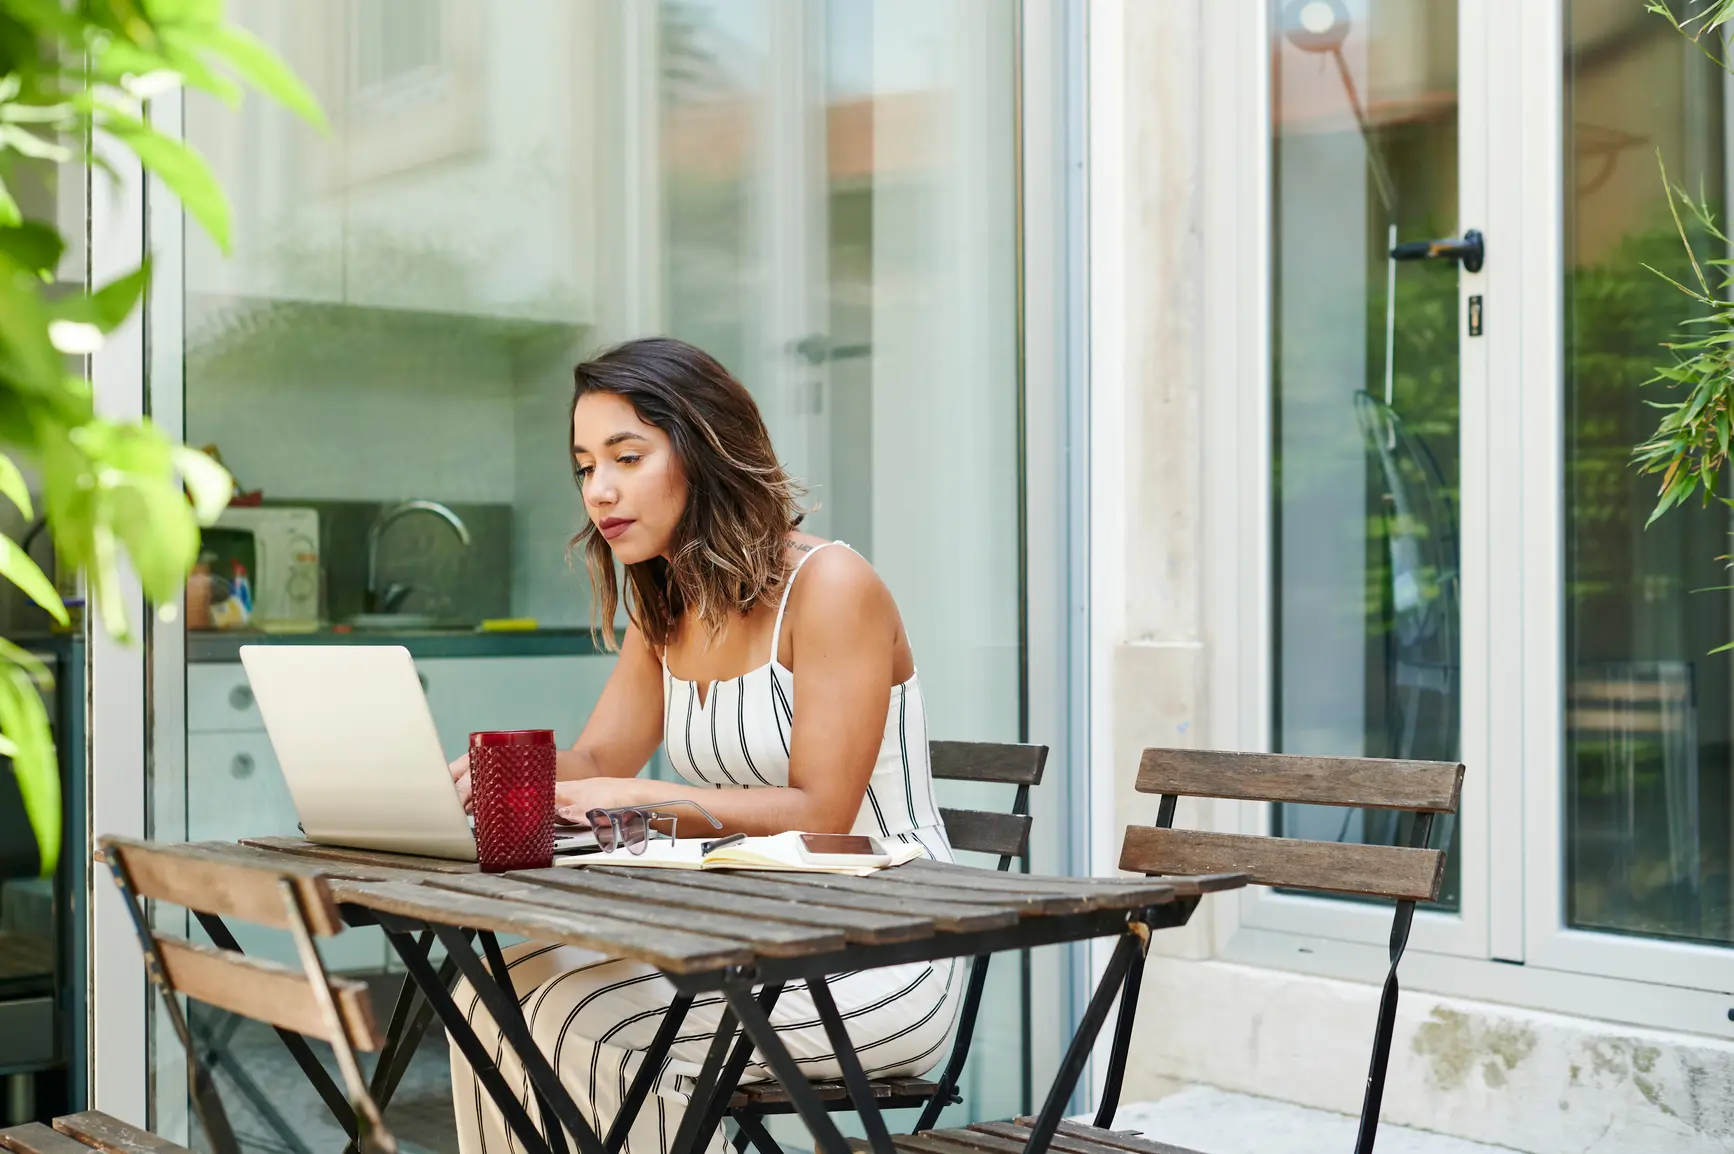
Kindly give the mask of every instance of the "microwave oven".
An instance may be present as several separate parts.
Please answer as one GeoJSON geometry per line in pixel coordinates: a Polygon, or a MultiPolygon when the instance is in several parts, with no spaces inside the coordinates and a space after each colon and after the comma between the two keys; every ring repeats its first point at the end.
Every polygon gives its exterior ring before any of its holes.
{"type": "MultiPolygon", "coordinates": [[[[320,615],[321,560],[318,511],[312,508],[281,506],[273,507],[229,507],[219,517],[215,526],[249,535],[252,543],[253,566],[250,573],[253,595],[252,621],[257,624],[317,625],[320,615]]],[[[228,578],[226,570],[216,576],[228,578]]]]}

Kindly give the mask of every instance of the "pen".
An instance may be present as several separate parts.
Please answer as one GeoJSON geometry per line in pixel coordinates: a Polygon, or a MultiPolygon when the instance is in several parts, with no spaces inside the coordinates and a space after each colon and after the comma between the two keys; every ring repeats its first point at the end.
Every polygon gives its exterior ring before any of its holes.
{"type": "Polygon", "coordinates": [[[747,836],[744,832],[738,832],[719,838],[701,843],[701,854],[707,855],[716,849],[724,847],[739,841],[745,840],[747,836]]]}

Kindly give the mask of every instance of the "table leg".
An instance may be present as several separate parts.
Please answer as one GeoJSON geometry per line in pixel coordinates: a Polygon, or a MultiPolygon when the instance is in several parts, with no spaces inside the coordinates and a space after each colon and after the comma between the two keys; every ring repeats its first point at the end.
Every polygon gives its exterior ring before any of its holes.
{"type": "Polygon", "coordinates": [[[515,999],[502,990],[472,951],[459,930],[448,926],[434,926],[436,934],[495,1021],[496,1028],[516,1053],[532,1085],[575,1141],[581,1154],[605,1154],[601,1139],[590,1125],[531,1035],[515,999]]]}
{"type": "MultiPolygon", "coordinates": [[[[750,1059],[754,1047],[751,1038],[742,1031],[736,1041],[727,1064],[721,1072],[704,1107],[703,1116],[704,1124],[699,1133],[699,1141],[705,1139],[721,1125],[731,1098],[750,1059]]],[[[770,1015],[784,988],[782,983],[763,986],[756,1003],[764,1015],[770,1015]]],[[[676,1154],[689,1154],[676,1146],[676,1154]]],[[[700,1154],[696,1146],[690,1154],[700,1154]]]]}
{"type": "MultiPolygon", "coordinates": [[[[378,1107],[383,1111],[399,1086],[433,1020],[434,1014],[432,1005],[425,999],[420,997],[415,985],[405,977],[405,985],[417,1001],[416,1012],[399,1039],[388,1065],[383,1055],[374,1078],[380,1088],[373,1092],[378,1107]]],[[[448,959],[442,962],[436,976],[443,988],[450,990],[457,973],[456,964],[448,959]]]]}
{"type": "MultiPolygon", "coordinates": [[[[699,1075],[671,1147],[671,1154],[698,1154],[712,1130],[705,1126],[724,1068],[728,1064],[729,1048],[737,1035],[736,1017],[731,1008],[726,1007],[721,1015],[699,1075]]],[[[744,1042],[747,1036],[740,1034],[740,1040],[744,1042]]]]}
{"type": "Polygon", "coordinates": [[[791,1102],[809,1128],[821,1154],[850,1154],[849,1147],[808,1080],[779,1038],[770,1020],[752,996],[750,986],[740,983],[724,983],[723,991],[743,1028],[789,1096],[791,1102]]]}
{"type": "MultiPolygon", "coordinates": [[[[510,1011],[527,1030],[509,968],[504,959],[495,934],[490,931],[483,931],[479,934],[490,971],[504,994],[510,1011]]],[[[553,1108],[545,1095],[538,1089],[536,1093],[544,1129],[552,1154],[567,1154],[564,1133],[553,1108]]]]}
{"type": "MultiPolygon", "coordinates": [[[[411,1020],[411,1012],[417,1008],[418,990],[406,974],[401,984],[386,1031],[384,1045],[377,1057],[376,1068],[368,1090],[382,1111],[395,1085],[395,1079],[388,1088],[387,1081],[411,1020]]],[[[424,958],[428,956],[432,940],[432,931],[424,931],[418,936],[415,947],[424,958]]]]}
{"type": "MultiPolygon", "coordinates": [[[[439,979],[425,957],[418,955],[407,931],[387,929],[387,936],[415,982],[434,1009],[452,1040],[470,1063],[474,1074],[495,1101],[507,1125],[530,1154],[549,1154],[549,1147],[526,1110],[506,1082],[445,985],[439,979]]],[[[484,975],[484,983],[490,990],[494,988],[484,975]]]]}
{"type": "Polygon", "coordinates": [[[879,1106],[825,978],[817,975],[808,979],[808,989],[842,1072],[853,1103],[866,1131],[874,1154],[894,1154],[894,1147],[879,1106]]]}
{"type": "Polygon", "coordinates": [[[694,1000],[692,995],[680,994],[670,1005],[619,1108],[604,1142],[607,1154],[617,1154],[624,1144],[630,1129],[631,1122],[635,1119],[656,1079],[694,1000]]]}
{"type": "Polygon", "coordinates": [[[1034,1121],[1024,1154],[1043,1154],[1054,1137],[1091,1050],[1133,959],[1141,955],[1148,936],[1129,930],[1121,937],[1062,1062],[1041,1112],[1034,1121]]]}

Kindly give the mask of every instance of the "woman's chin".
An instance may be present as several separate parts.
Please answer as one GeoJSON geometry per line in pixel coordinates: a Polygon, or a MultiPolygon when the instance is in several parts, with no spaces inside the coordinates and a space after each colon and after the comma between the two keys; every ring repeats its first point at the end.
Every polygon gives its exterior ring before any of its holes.
{"type": "Polygon", "coordinates": [[[642,542],[627,539],[634,535],[629,532],[621,538],[608,543],[616,559],[623,565],[635,565],[648,561],[658,554],[658,550],[647,546],[642,542]]]}

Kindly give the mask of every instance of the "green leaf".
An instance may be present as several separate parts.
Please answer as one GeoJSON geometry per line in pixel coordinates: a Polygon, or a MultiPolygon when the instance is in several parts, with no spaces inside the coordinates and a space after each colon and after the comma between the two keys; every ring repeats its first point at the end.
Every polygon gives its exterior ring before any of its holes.
{"type": "Polygon", "coordinates": [[[61,625],[70,625],[70,620],[62,600],[40,567],[11,539],[0,535],[0,574],[9,580],[52,616],[61,625]]]}
{"type": "Polygon", "coordinates": [[[21,471],[10,457],[0,454],[0,494],[12,501],[26,519],[34,519],[33,503],[28,488],[21,471]]]}
{"type": "Polygon", "coordinates": [[[0,638],[0,660],[9,661],[20,667],[39,689],[47,689],[53,687],[54,679],[48,667],[34,654],[13,642],[4,638],[0,638]]]}
{"type": "Polygon", "coordinates": [[[60,164],[71,160],[74,154],[70,148],[45,139],[28,130],[13,124],[0,123],[0,148],[9,148],[28,158],[60,164]]]}
{"type": "Polygon", "coordinates": [[[285,63],[260,41],[241,28],[231,25],[225,25],[199,33],[199,38],[220,55],[250,84],[322,131],[328,130],[327,120],[316,98],[285,63]]]}
{"type": "Polygon", "coordinates": [[[55,319],[94,325],[104,333],[112,332],[129,316],[141,297],[150,279],[150,265],[148,260],[137,269],[113,281],[91,294],[64,298],[49,305],[50,315],[55,319]]]}
{"type": "Polygon", "coordinates": [[[156,131],[142,121],[111,105],[102,104],[100,127],[132,150],[147,170],[162,180],[176,196],[186,210],[207,232],[225,254],[230,252],[230,213],[228,203],[207,162],[192,147],[156,131]]]}
{"type": "Polygon", "coordinates": [[[210,93],[232,107],[238,104],[243,94],[240,86],[206,66],[195,46],[196,40],[186,32],[164,29],[163,36],[169,65],[191,86],[210,93]]]}
{"type": "Polygon", "coordinates": [[[27,672],[15,664],[0,669],[0,731],[13,747],[13,770],[26,814],[37,843],[42,875],[52,874],[60,853],[60,805],[59,772],[44,704],[27,672]]]}
{"type": "Polygon", "coordinates": [[[88,568],[91,593],[103,625],[110,636],[127,643],[132,640],[118,569],[119,554],[116,539],[107,525],[99,524],[92,527],[90,534],[91,547],[91,562],[88,568]]]}
{"type": "Polygon", "coordinates": [[[192,498],[195,516],[200,525],[210,526],[227,506],[234,492],[234,481],[228,470],[202,451],[183,445],[173,445],[171,452],[175,466],[179,471],[192,498]]]}
{"type": "Polygon", "coordinates": [[[48,337],[49,318],[37,290],[40,282],[33,271],[25,271],[6,254],[0,253],[0,376],[10,387],[40,394],[53,393],[60,385],[64,372],[60,357],[48,337]]]}
{"type": "Polygon", "coordinates": [[[37,221],[26,221],[18,226],[0,229],[0,251],[10,256],[17,265],[45,278],[52,275],[57,267],[65,248],[64,241],[54,228],[37,221]]]}
{"type": "Polygon", "coordinates": [[[23,223],[22,213],[17,203],[8,190],[3,178],[0,178],[0,227],[15,228],[23,223]]]}

